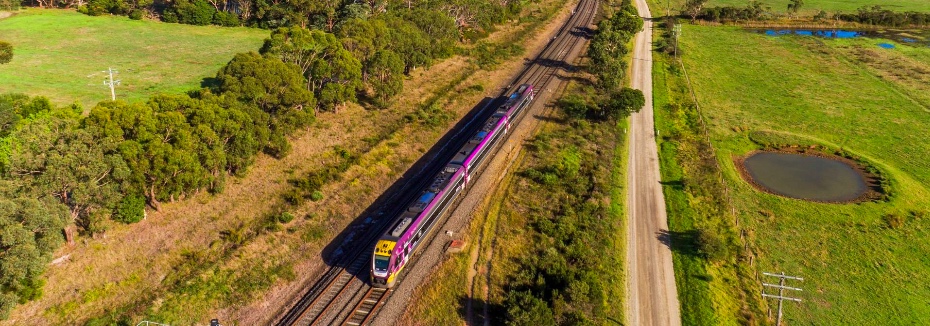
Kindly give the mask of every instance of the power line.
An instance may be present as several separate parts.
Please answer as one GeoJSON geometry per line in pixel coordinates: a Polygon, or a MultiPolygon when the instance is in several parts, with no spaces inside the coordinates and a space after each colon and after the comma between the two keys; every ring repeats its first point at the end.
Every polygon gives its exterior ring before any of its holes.
{"type": "Polygon", "coordinates": [[[761,283],[764,286],[762,296],[764,297],[776,299],[778,300],[778,308],[776,326],[781,326],[781,322],[783,314],[783,301],[786,300],[802,303],[802,299],[785,296],[784,292],[785,290],[802,291],[802,289],[785,285],[786,279],[789,280],[803,281],[804,279],[800,277],[785,275],[783,272],[778,274],[763,272],[762,274],[766,276],[779,278],[779,284],[761,283]],[[778,288],[778,295],[769,294],[765,293],[765,287],[770,288],[778,288]]]}

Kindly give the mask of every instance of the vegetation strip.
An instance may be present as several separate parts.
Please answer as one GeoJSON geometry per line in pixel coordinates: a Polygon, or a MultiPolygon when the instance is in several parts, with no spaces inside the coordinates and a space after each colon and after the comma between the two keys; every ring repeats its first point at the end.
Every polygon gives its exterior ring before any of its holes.
{"type": "Polygon", "coordinates": [[[693,97],[685,72],[667,52],[675,52],[676,44],[667,26],[675,20],[666,19],[659,44],[664,53],[654,54],[654,102],[657,130],[659,134],[660,162],[669,218],[669,234],[681,304],[682,324],[695,325],[714,325],[733,322],[760,323],[763,307],[759,298],[752,258],[753,254],[734,222],[729,196],[730,192],[716,159],[716,151],[711,143],[703,117],[693,97]]]}

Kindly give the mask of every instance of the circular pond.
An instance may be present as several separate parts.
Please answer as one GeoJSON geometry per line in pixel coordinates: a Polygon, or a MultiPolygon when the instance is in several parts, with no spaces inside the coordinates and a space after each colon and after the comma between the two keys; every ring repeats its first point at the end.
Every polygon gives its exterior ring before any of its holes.
{"type": "Polygon", "coordinates": [[[846,202],[860,199],[869,189],[863,174],[849,164],[839,160],[816,156],[777,152],[757,152],[742,161],[742,166],[747,177],[751,178],[751,183],[771,193],[793,198],[822,202],[846,202]]]}

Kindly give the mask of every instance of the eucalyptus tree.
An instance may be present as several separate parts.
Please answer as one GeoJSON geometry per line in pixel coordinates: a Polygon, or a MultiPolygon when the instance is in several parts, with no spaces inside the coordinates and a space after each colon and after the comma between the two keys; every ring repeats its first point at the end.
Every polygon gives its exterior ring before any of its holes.
{"type": "Polygon", "coordinates": [[[372,97],[374,99],[376,106],[385,107],[389,105],[391,98],[402,91],[403,87],[403,77],[404,63],[398,54],[390,50],[380,50],[373,55],[367,66],[367,73],[370,75],[369,82],[374,93],[372,97]]]}
{"type": "Polygon", "coordinates": [[[321,100],[318,104],[322,105],[323,109],[334,110],[336,106],[355,99],[355,95],[361,86],[362,70],[361,61],[348,51],[334,34],[316,30],[309,30],[298,27],[276,29],[265,43],[261,51],[263,55],[279,58],[284,62],[298,66],[303,75],[307,79],[306,84],[309,91],[313,92],[316,97],[321,100]]]}
{"type": "Polygon", "coordinates": [[[64,214],[59,211],[58,204],[15,194],[14,187],[3,181],[0,186],[0,203],[0,247],[3,253],[0,257],[0,319],[9,318],[9,313],[17,303],[38,298],[41,294],[42,281],[38,278],[51,259],[53,253],[61,243],[61,230],[65,223],[64,214]]]}
{"type": "MultiPolygon", "coordinates": [[[[90,133],[79,127],[77,118],[49,116],[31,121],[15,132],[12,138],[9,172],[10,177],[18,182],[23,192],[39,198],[53,198],[68,208],[71,221],[86,232],[92,233],[98,231],[95,227],[102,212],[106,211],[121,199],[121,186],[129,174],[129,168],[119,155],[104,152],[105,146],[90,133]]],[[[65,230],[70,244],[74,238],[74,228],[70,226],[65,230]]]]}

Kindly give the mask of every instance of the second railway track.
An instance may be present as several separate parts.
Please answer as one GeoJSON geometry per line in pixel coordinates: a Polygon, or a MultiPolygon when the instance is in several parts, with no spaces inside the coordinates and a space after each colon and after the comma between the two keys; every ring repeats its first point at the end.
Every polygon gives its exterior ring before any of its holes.
{"type": "MultiPolygon", "coordinates": [[[[364,223],[345,238],[352,238],[358,234],[362,235],[354,243],[314,284],[276,324],[281,325],[323,325],[336,324],[356,326],[366,324],[371,321],[382,304],[388,300],[393,290],[372,287],[364,282],[375,241],[391,223],[385,220],[398,215],[406,206],[398,204],[376,212],[371,223],[364,223]],[[333,309],[342,304],[342,309],[333,309]]],[[[570,65],[566,60],[578,45],[582,44],[597,8],[598,0],[581,0],[573,14],[544,49],[513,81],[511,85],[529,84],[538,85],[539,91],[545,91],[559,69],[565,69],[570,65]]],[[[391,195],[385,202],[408,203],[430,181],[430,177],[443,166],[432,161],[418,174],[423,176],[406,182],[398,193],[391,195]]],[[[479,112],[453,138],[451,148],[458,148],[457,143],[464,143],[458,135],[471,133],[481,126],[472,122],[481,121],[487,116],[479,112]]],[[[446,150],[436,154],[437,158],[446,156],[446,150]]],[[[419,257],[415,256],[409,271],[419,257]]]]}

